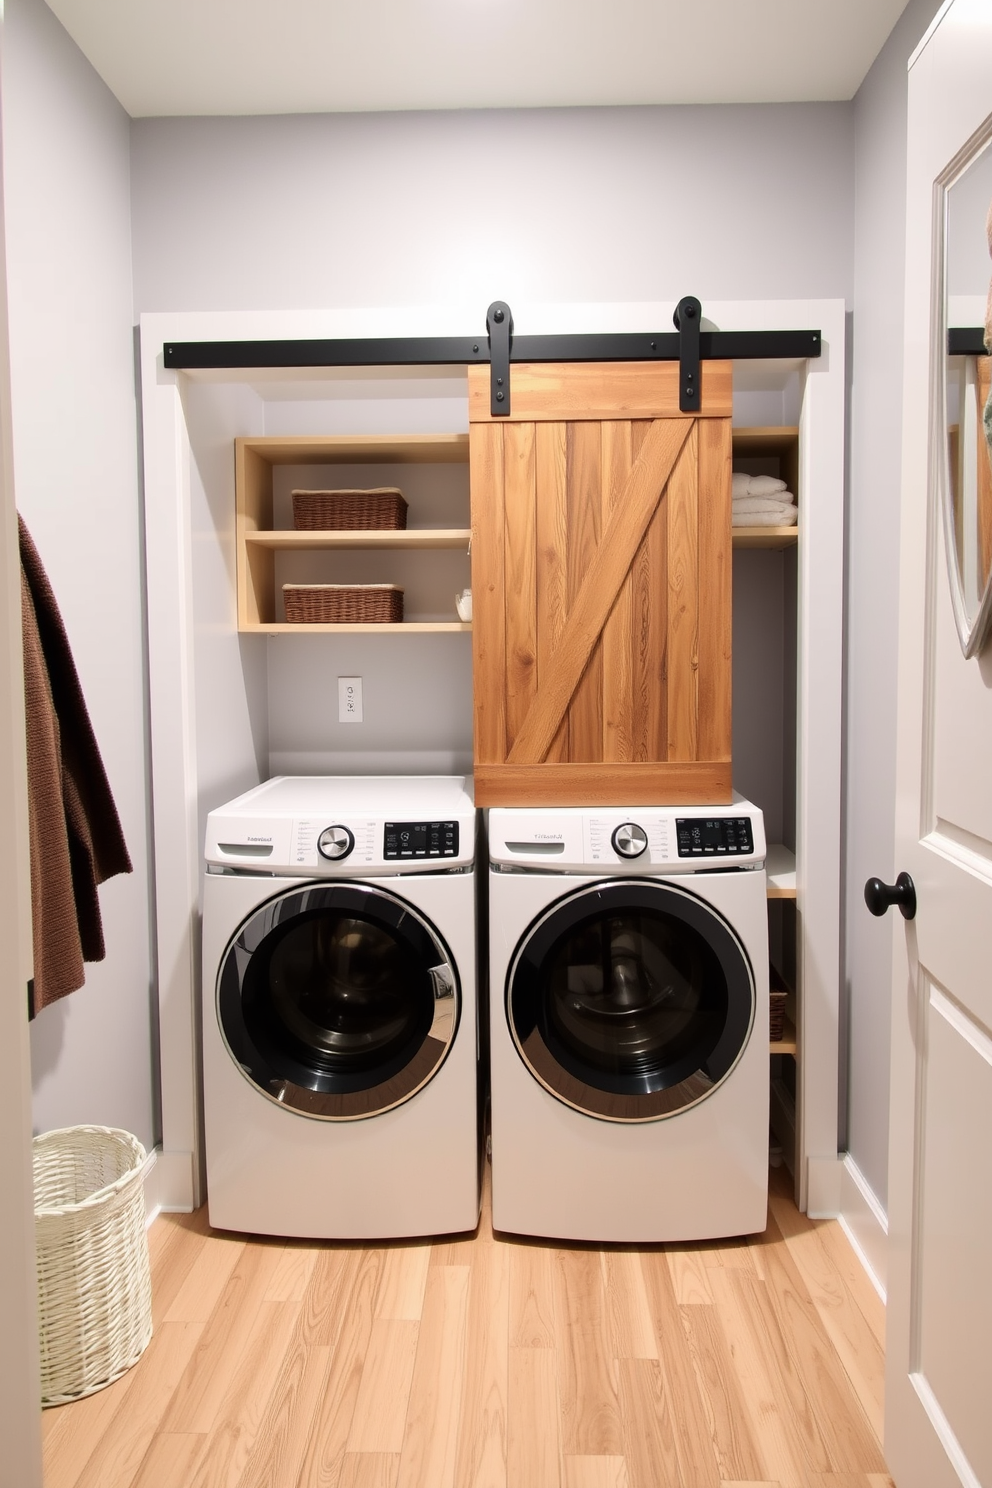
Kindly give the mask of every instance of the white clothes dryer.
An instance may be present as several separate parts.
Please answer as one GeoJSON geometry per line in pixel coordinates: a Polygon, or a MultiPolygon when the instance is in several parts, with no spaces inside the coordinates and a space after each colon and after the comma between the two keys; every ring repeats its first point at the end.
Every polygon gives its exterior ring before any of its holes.
{"type": "Polygon", "coordinates": [[[705,808],[493,809],[489,813],[493,1223],[500,1231],[591,1242],[651,1242],[700,1240],[762,1231],[766,1225],[769,1103],[768,958],[764,828],[760,809],[739,798],[731,805],[705,808]]]}
{"type": "Polygon", "coordinates": [[[208,815],[203,920],[203,1069],[207,1184],[210,1224],[228,1230],[310,1238],[372,1239],[460,1232],[475,1228],[480,1212],[474,866],[476,820],[470,782],[461,777],[276,777],[208,815]]]}

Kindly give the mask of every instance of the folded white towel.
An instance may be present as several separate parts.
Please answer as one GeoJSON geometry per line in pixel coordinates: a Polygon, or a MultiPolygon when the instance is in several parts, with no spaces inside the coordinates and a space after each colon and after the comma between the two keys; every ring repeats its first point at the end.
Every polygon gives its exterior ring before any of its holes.
{"type": "Polygon", "coordinates": [[[787,484],[784,480],[766,475],[753,475],[746,472],[732,472],[732,492],[735,497],[747,495],[754,496],[765,496],[786,490],[787,484]]]}
{"type": "Polygon", "coordinates": [[[788,492],[783,492],[772,496],[749,496],[733,498],[732,505],[734,511],[753,511],[758,512],[782,510],[795,505],[794,497],[788,492]]]}
{"type": "Polygon", "coordinates": [[[777,511],[757,512],[752,511],[738,512],[735,508],[731,524],[735,527],[786,526],[796,525],[798,517],[798,508],[794,506],[781,508],[777,511]]]}
{"type": "Polygon", "coordinates": [[[752,496],[769,495],[774,493],[787,491],[787,484],[785,480],[765,475],[755,475],[750,478],[748,489],[748,494],[752,496]]]}

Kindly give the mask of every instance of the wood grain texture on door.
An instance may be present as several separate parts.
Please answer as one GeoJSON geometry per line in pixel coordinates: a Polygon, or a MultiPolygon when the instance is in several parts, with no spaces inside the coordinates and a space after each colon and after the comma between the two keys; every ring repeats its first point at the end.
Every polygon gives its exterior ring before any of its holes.
{"type": "Polygon", "coordinates": [[[731,800],[731,369],[728,363],[704,363],[700,415],[679,412],[677,369],[671,364],[512,366],[510,418],[489,415],[488,368],[469,368],[476,801],[484,806],[722,802],[731,800]]]}

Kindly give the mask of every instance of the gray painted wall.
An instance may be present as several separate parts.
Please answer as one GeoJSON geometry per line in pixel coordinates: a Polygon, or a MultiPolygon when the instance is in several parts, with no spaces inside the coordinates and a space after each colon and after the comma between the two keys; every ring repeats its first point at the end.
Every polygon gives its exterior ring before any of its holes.
{"type": "Polygon", "coordinates": [[[649,301],[691,293],[710,298],[850,297],[852,286],[853,197],[853,110],[849,104],[597,109],[218,119],[142,119],[132,125],[134,279],[136,311],[477,303],[481,320],[494,297],[514,302],[649,301]]]}
{"type": "Polygon", "coordinates": [[[100,891],[107,953],[105,961],[88,967],[85,987],[41,1013],[31,1027],[35,1128],[90,1122],[124,1126],[147,1143],[154,1137],[142,592],[131,300],[129,119],[41,0],[7,0],[5,27],[3,118],[15,497],[40,552],[59,602],[135,868],[132,875],[111,880],[100,891]]]}
{"type": "Polygon", "coordinates": [[[847,997],[847,1038],[846,1146],[882,1204],[886,1204],[892,925],[869,917],[862,898],[865,879],[875,874],[893,882],[895,727],[905,233],[906,63],[939,7],[935,0],[912,0],[855,98],[855,204],[853,338],[847,569],[845,990],[847,997]]]}

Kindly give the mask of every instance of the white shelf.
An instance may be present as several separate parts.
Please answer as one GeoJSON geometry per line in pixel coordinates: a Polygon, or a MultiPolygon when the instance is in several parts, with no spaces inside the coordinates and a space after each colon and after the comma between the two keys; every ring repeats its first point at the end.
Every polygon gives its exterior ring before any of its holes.
{"type": "Polygon", "coordinates": [[[766,855],[767,897],[771,899],[795,899],[797,895],[795,854],[782,844],[767,844],[766,855]]]}

